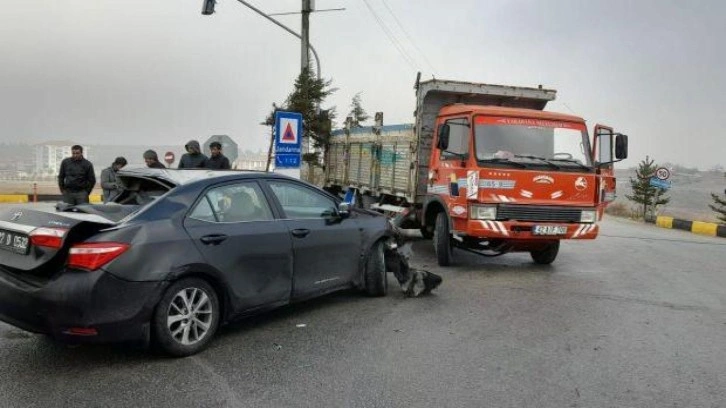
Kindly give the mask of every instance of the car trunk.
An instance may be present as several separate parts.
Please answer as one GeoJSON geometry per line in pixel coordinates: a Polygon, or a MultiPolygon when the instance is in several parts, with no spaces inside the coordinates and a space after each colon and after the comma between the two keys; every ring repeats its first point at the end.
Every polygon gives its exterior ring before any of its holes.
{"type": "Polygon", "coordinates": [[[118,181],[124,190],[112,203],[100,204],[86,204],[74,206],[58,205],[56,213],[38,209],[14,207],[0,208],[0,273],[7,273],[29,284],[41,285],[63,269],[71,246],[84,241],[100,231],[117,225],[162,195],[174,188],[174,182],[158,176],[145,174],[142,170],[136,170],[128,174],[119,173],[118,181]]]}
{"type": "Polygon", "coordinates": [[[70,246],[74,243],[81,242],[102,229],[115,225],[116,222],[98,215],[76,212],[58,212],[54,213],[31,209],[17,208],[0,208],[0,269],[30,283],[49,279],[64,266],[70,246]]]}

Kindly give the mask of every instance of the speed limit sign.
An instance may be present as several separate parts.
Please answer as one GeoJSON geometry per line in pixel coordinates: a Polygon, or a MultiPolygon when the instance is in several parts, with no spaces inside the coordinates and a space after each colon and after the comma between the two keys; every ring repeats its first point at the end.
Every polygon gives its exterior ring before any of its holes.
{"type": "Polygon", "coordinates": [[[667,168],[661,167],[656,170],[656,177],[661,180],[666,180],[670,178],[670,172],[667,168]]]}

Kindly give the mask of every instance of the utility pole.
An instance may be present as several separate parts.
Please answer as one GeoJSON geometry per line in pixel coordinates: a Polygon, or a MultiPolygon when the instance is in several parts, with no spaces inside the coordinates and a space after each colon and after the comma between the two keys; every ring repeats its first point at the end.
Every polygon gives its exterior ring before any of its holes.
{"type": "Polygon", "coordinates": [[[302,8],[301,13],[302,17],[301,32],[301,73],[304,69],[309,68],[309,17],[314,8],[314,0],[302,0],[302,8]]]}

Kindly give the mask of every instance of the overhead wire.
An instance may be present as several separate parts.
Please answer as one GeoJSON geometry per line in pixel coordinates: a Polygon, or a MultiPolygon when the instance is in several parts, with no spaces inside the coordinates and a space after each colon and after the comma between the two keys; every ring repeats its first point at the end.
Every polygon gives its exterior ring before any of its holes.
{"type": "Polygon", "coordinates": [[[393,11],[388,4],[386,0],[381,0],[385,7],[393,18],[396,23],[407,39],[418,52],[422,57],[424,61],[429,67],[434,75],[437,71],[426,55],[418,46],[416,42],[404,27],[393,11]]]}
{"type": "Polygon", "coordinates": [[[371,13],[378,24],[406,62],[413,70],[418,70],[417,65],[414,59],[407,53],[403,47],[398,41],[393,33],[386,25],[370,4],[368,0],[362,0],[371,13]]]}

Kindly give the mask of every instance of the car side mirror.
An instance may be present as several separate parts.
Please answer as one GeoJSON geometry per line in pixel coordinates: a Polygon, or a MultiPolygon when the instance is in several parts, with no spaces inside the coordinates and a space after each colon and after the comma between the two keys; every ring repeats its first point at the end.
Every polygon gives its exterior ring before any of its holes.
{"type": "Polygon", "coordinates": [[[339,204],[338,209],[338,215],[342,218],[348,218],[350,215],[350,203],[344,202],[343,202],[339,204]]]}
{"type": "Polygon", "coordinates": [[[617,134],[615,142],[615,157],[620,160],[628,158],[628,136],[623,134],[617,134]]]}
{"type": "Polygon", "coordinates": [[[449,141],[450,126],[447,124],[441,124],[438,128],[438,134],[437,149],[444,150],[448,149],[449,141]]]}

